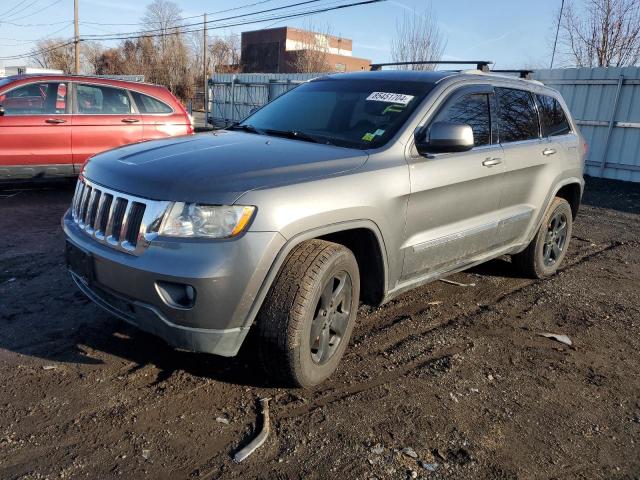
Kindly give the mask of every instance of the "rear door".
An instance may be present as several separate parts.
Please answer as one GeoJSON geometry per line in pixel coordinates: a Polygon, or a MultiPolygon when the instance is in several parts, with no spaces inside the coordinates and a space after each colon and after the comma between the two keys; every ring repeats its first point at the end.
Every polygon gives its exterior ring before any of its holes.
{"type": "Polygon", "coordinates": [[[140,116],[134,106],[131,98],[127,90],[110,86],[86,83],[75,83],[74,88],[75,101],[74,106],[72,147],[73,162],[79,170],[89,157],[100,152],[131,143],[143,141],[143,128],[140,116]]]}
{"type": "Polygon", "coordinates": [[[494,103],[492,86],[475,86],[455,91],[429,122],[446,121],[469,124],[473,129],[475,148],[466,152],[431,155],[427,158],[413,154],[410,160],[411,193],[408,206],[405,248],[404,278],[428,275],[450,269],[495,248],[498,226],[495,215],[499,207],[503,178],[502,148],[494,139],[491,111],[494,103]]]}
{"type": "Polygon", "coordinates": [[[499,106],[500,140],[505,153],[506,171],[506,180],[501,205],[505,219],[500,232],[503,239],[509,243],[524,241],[523,236],[530,230],[538,215],[540,207],[548,194],[550,185],[554,185],[557,172],[553,159],[559,160],[563,149],[547,137],[542,137],[538,108],[533,93],[525,90],[508,88],[495,88],[499,106]]]}
{"type": "Polygon", "coordinates": [[[0,103],[6,112],[0,119],[0,177],[27,178],[39,175],[68,175],[73,174],[71,151],[71,133],[72,123],[67,92],[67,83],[62,81],[46,81],[24,84],[14,88],[9,87],[0,94],[0,103]]]}
{"type": "Polygon", "coordinates": [[[182,110],[177,111],[175,105],[173,106],[165,101],[144,93],[138,92],[132,90],[131,93],[141,117],[143,128],[143,136],[144,140],[149,140],[187,134],[190,128],[190,121],[182,110]]]}

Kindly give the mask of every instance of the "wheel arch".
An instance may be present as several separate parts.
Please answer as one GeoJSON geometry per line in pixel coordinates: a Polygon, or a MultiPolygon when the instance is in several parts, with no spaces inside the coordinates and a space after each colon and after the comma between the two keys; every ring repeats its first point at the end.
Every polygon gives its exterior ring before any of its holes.
{"type": "Polygon", "coordinates": [[[257,294],[244,324],[245,328],[251,327],[260,309],[269,290],[289,253],[298,245],[305,241],[315,239],[321,239],[344,245],[354,252],[361,274],[361,278],[364,278],[363,270],[365,255],[373,249],[376,260],[376,267],[365,266],[365,272],[378,276],[361,284],[361,300],[370,304],[377,305],[381,303],[387,290],[388,280],[388,267],[386,247],[379,227],[372,220],[353,220],[355,221],[341,222],[310,229],[291,237],[279,251],[268,272],[257,294]],[[367,248],[359,244],[359,239],[363,243],[367,248]],[[363,287],[370,288],[366,293],[363,287]]]}

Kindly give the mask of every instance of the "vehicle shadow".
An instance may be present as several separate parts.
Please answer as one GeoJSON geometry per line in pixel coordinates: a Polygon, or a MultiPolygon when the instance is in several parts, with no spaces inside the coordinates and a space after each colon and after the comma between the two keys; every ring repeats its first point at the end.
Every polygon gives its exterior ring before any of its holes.
{"type": "Polygon", "coordinates": [[[85,344],[96,350],[124,359],[134,363],[127,373],[132,373],[148,366],[159,369],[152,385],[158,385],[172,377],[176,373],[182,371],[194,376],[230,384],[263,388],[276,386],[268,380],[257,362],[256,355],[251,355],[252,343],[250,338],[246,341],[238,355],[234,357],[224,357],[208,354],[191,352],[175,349],[159,338],[146,333],[115,318],[108,318],[111,331],[85,340],[85,344]]]}
{"type": "Polygon", "coordinates": [[[640,214],[640,187],[637,183],[604,179],[585,176],[586,182],[582,202],[585,205],[600,208],[604,208],[626,213],[640,214]]]}
{"type": "Polygon", "coordinates": [[[486,262],[466,270],[467,273],[475,274],[483,276],[499,277],[504,278],[522,278],[522,273],[516,269],[509,258],[510,257],[500,257],[486,262]]]}

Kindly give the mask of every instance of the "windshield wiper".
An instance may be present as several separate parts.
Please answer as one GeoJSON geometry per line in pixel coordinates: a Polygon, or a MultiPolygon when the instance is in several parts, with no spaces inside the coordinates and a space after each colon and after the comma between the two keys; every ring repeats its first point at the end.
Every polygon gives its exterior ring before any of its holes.
{"type": "Polygon", "coordinates": [[[229,130],[241,130],[250,133],[260,134],[261,135],[265,133],[261,130],[249,124],[243,124],[235,123],[226,129],[229,130]]]}
{"type": "Polygon", "coordinates": [[[293,130],[285,130],[265,129],[264,133],[268,135],[280,136],[291,139],[295,139],[314,143],[331,144],[329,140],[311,135],[304,132],[293,130]]]}

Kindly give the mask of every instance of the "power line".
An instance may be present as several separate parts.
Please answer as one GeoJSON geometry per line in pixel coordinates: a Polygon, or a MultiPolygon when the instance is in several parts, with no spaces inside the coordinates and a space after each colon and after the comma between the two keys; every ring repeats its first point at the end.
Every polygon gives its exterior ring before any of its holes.
{"type": "Polygon", "coordinates": [[[2,13],[0,13],[0,18],[3,16],[7,15],[13,10],[14,10],[28,1],[29,0],[22,0],[9,9],[2,13]]]}
{"type": "MultiPolygon", "coordinates": [[[[0,24],[4,23],[5,24],[20,27],[33,27],[50,26],[73,22],[73,19],[69,20],[52,23],[42,23],[20,24],[0,20],[0,24]]],[[[255,6],[274,1],[275,0],[262,0],[260,1],[236,7],[212,12],[207,12],[207,15],[212,15],[234,11],[255,6]]],[[[80,25],[116,26],[140,26],[140,22],[134,23],[108,23],[88,21],[81,21],[80,25]]],[[[179,20],[182,21],[194,18],[202,17],[202,15],[192,15],[194,16],[182,17],[179,20]]],[[[24,0],[23,2],[29,0],[24,0]]]]}
{"type": "MultiPolygon", "coordinates": [[[[301,2],[272,8],[259,11],[222,18],[208,21],[208,24],[245,17],[291,8],[312,3],[316,3],[323,0],[306,0],[301,2]]],[[[166,30],[177,30],[179,29],[202,25],[202,21],[194,23],[179,25],[163,28],[150,29],[133,32],[126,32],[115,34],[119,36],[128,35],[143,35],[152,34],[155,32],[159,32],[166,33],[166,30]]],[[[100,36],[98,35],[88,35],[85,37],[100,36]]]]}
{"type": "Polygon", "coordinates": [[[22,12],[39,2],[41,0],[33,0],[33,1],[22,8],[16,11],[12,12],[9,16],[9,17],[13,17],[18,14],[22,12]]]}
{"type": "Polygon", "coordinates": [[[550,65],[550,69],[554,68],[553,67],[554,60],[555,56],[559,33],[563,12],[565,0],[562,0],[560,12],[558,18],[556,33],[553,48],[551,60],[550,65]]]}
{"type": "MultiPolygon", "coordinates": [[[[264,18],[232,23],[210,27],[209,30],[213,30],[237,26],[247,25],[291,18],[297,18],[325,12],[378,3],[386,1],[387,0],[362,0],[362,1],[330,7],[317,9],[293,14],[286,14],[278,16],[271,16],[264,18]]],[[[97,38],[92,38],[89,40],[129,40],[141,38],[149,38],[164,37],[174,35],[179,35],[203,31],[204,27],[183,31],[175,31],[157,34],[147,34],[117,37],[97,38]]],[[[0,60],[12,60],[35,56],[74,44],[73,40],[44,49],[32,51],[24,54],[0,57],[0,60]]],[[[202,22],[195,25],[203,25],[202,22]]],[[[80,41],[86,40],[81,38],[80,41]]]]}
{"type": "MultiPolygon", "coordinates": [[[[211,30],[261,23],[269,21],[303,17],[315,14],[352,7],[383,2],[387,0],[363,0],[363,1],[347,4],[307,11],[294,14],[286,14],[278,16],[271,16],[263,18],[233,23],[229,23],[212,27],[211,30]]],[[[155,34],[145,34],[128,36],[114,37],[96,38],[92,37],[91,40],[101,40],[105,41],[112,40],[129,40],[141,38],[149,38],[162,37],[200,32],[204,29],[201,28],[182,31],[178,30],[170,32],[155,34]]]]}
{"type": "MultiPolygon", "coordinates": [[[[54,1],[38,10],[29,14],[16,18],[12,18],[9,20],[16,21],[21,20],[39,14],[45,10],[46,10],[61,2],[63,0],[54,0],[54,1]]],[[[35,3],[40,0],[35,0],[37,1],[33,3],[28,6],[29,7],[35,4],[35,3]]],[[[13,17],[14,13],[10,16],[13,17]]],[[[1,23],[6,23],[4,22],[0,22],[1,23]]],[[[25,9],[21,10],[22,11],[25,9]]],[[[17,13],[19,12],[14,12],[17,13]]]]}

